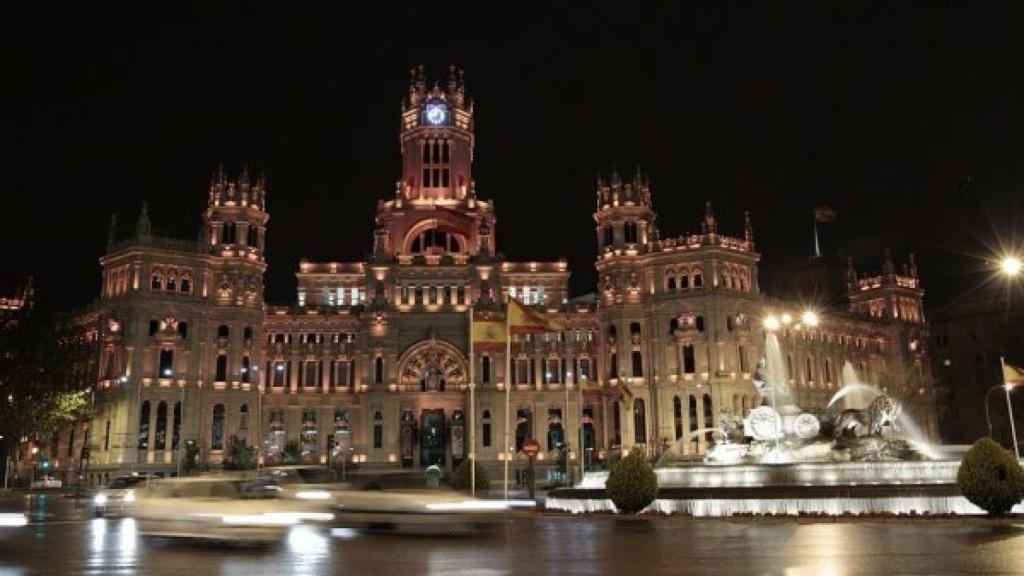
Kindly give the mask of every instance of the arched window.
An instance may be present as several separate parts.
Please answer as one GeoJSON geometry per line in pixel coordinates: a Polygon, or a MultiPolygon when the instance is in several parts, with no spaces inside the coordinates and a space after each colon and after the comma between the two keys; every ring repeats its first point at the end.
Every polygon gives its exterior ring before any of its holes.
{"type": "Polygon", "coordinates": [[[376,411],[374,415],[373,434],[373,446],[376,450],[382,448],[383,444],[383,418],[380,411],[376,411]]]}
{"type": "Polygon", "coordinates": [[[224,354],[219,354],[216,361],[215,381],[220,382],[226,382],[227,378],[227,356],[224,354]]]}
{"type": "Polygon", "coordinates": [[[617,335],[617,330],[615,324],[609,324],[607,331],[607,334],[609,342],[613,342],[617,335]]]}
{"type": "Polygon", "coordinates": [[[674,269],[668,269],[666,272],[666,290],[671,291],[676,291],[676,273],[674,269]]]}
{"type": "Polygon", "coordinates": [[[384,364],[383,357],[379,356],[375,357],[374,370],[374,384],[382,384],[384,380],[384,364]]]}
{"type": "Polygon", "coordinates": [[[166,280],[165,289],[169,291],[176,291],[176,279],[174,271],[169,271],[166,280]]]}
{"type": "Polygon", "coordinates": [[[242,404],[239,411],[239,421],[238,428],[239,432],[247,432],[248,428],[249,410],[247,404],[242,404]]]}
{"type": "Polygon", "coordinates": [[[693,288],[702,288],[703,284],[702,272],[695,272],[693,275],[693,288]]]}
{"type": "Polygon", "coordinates": [[[675,439],[678,440],[683,436],[683,420],[681,400],[680,400],[679,396],[675,396],[673,400],[674,430],[675,439]]]}
{"type": "Polygon", "coordinates": [[[491,362],[489,356],[483,356],[481,360],[481,382],[486,384],[491,382],[491,362]]]}
{"type": "Polygon", "coordinates": [[[216,404],[213,409],[212,425],[211,430],[211,450],[223,450],[224,444],[224,429],[225,407],[223,404],[216,404]]]}
{"type": "Polygon", "coordinates": [[[154,336],[159,332],[160,328],[160,322],[157,320],[151,320],[149,324],[149,328],[148,332],[149,336],[154,336]]]}
{"type": "MultiPolygon", "coordinates": [[[[715,425],[714,420],[712,400],[710,395],[704,393],[702,401],[703,405],[704,423],[704,428],[713,428],[715,425]]],[[[712,432],[710,430],[704,434],[709,440],[712,436],[712,432]]]]}
{"type": "Polygon", "coordinates": [[[617,400],[612,402],[613,434],[613,446],[621,446],[621,411],[620,404],[617,400]]]}
{"type": "Polygon", "coordinates": [[[642,399],[634,399],[634,433],[635,443],[640,444],[646,443],[646,423],[645,404],[642,399]]]}
{"type": "Polygon", "coordinates": [[[149,400],[142,402],[140,409],[138,440],[138,450],[147,450],[149,446],[150,418],[150,403],[149,400]]]}
{"type": "Polygon", "coordinates": [[[180,292],[187,293],[191,291],[191,277],[190,273],[183,273],[180,284],[180,292]]]}
{"type": "Polygon", "coordinates": [[[167,403],[162,401],[158,403],[156,419],[155,450],[166,450],[167,421],[167,403]]]}
{"type": "Polygon", "coordinates": [[[492,433],[491,414],[489,410],[484,410],[482,418],[482,447],[490,447],[492,444],[492,433]]]}
{"type": "Polygon", "coordinates": [[[248,326],[246,326],[243,331],[243,339],[247,341],[251,341],[253,338],[253,331],[252,327],[248,326]]]}
{"type": "Polygon", "coordinates": [[[181,427],[182,418],[181,405],[182,407],[180,400],[174,404],[173,415],[172,440],[172,450],[177,450],[179,446],[181,427]]]}
{"type": "Polygon", "coordinates": [[[692,434],[698,430],[698,411],[697,400],[695,396],[691,395],[689,398],[689,429],[692,434]]]}
{"type": "Polygon", "coordinates": [[[221,324],[218,328],[217,333],[217,337],[227,339],[229,336],[229,326],[221,324]]]}
{"type": "Polygon", "coordinates": [[[156,290],[162,289],[163,283],[163,273],[158,269],[154,269],[152,273],[151,280],[151,289],[156,290]]]}
{"type": "Polygon", "coordinates": [[[188,332],[188,322],[179,322],[177,326],[177,330],[181,338],[187,338],[188,332]]]}
{"type": "Polygon", "coordinates": [[[679,282],[679,289],[688,289],[690,286],[690,277],[687,272],[683,272],[680,277],[679,282]]]}

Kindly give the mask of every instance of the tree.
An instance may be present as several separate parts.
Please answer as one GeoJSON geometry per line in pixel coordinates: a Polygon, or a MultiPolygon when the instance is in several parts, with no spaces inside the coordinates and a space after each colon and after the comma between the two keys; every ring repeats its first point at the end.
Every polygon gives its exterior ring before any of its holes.
{"type": "Polygon", "coordinates": [[[458,466],[452,475],[450,481],[450,485],[457,490],[470,490],[472,487],[471,482],[470,469],[475,468],[476,486],[476,490],[488,490],[490,487],[490,477],[486,469],[478,461],[475,467],[472,467],[470,459],[466,459],[458,466]]]}
{"type": "Polygon", "coordinates": [[[293,440],[286,443],[282,451],[282,461],[286,464],[296,464],[301,462],[301,449],[299,443],[293,440]]]}
{"type": "Polygon", "coordinates": [[[256,463],[255,452],[255,447],[248,446],[245,440],[233,435],[228,440],[226,456],[223,467],[227,470],[249,470],[255,468],[256,463]]]}
{"type": "Polygon", "coordinates": [[[0,320],[0,433],[6,442],[14,443],[25,437],[47,441],[57,431],[69,424],[86,417],[90,402],[90,385],[95,381],[96,347],[90,340],[85,326],[72,320],[51,318],[36,313],[20,312],[0,320]]]}
{"type": "Polygon", "coordinates": [[[989,438],[983,438],[978,440],[964,456],[957,474],[957,484],[965,498],[991,515],[1002,515],[1008,512],[1024,498],[1024,472],[1013,455],[989,438]]]}
{"type": "Polygon", "coordinates": [[[620,512],[629,513],[635,513],[641,511],[654,501],[657,496],[658,486],[657,478],[651,466],[639,449],[634,448],[629,454],[612,466],[604,490],[620,512]]]}

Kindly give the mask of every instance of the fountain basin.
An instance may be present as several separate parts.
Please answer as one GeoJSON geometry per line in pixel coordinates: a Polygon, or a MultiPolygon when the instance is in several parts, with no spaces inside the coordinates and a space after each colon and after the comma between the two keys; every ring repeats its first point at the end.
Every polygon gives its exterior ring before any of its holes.
{"type": "MultiPolygon", "coordinates": [[[[676,464],[655,469],[659,484],[659,496],[648,511],[709,517],[758,514],[788,515],[902,514],[985,514],[960,495],[955,482],[960,460],[932,461],[832,462],[722,466],[676,464]]],[[[571,512],[610,512],[616,509],[603,490],[609,473],[599,471],[587,473],[578,487],[552,491],[546,501],[546,508],[571,512]]],[[[1014,512],[1024,512],[1024,505],[1017,505],[1014,512]]]]}

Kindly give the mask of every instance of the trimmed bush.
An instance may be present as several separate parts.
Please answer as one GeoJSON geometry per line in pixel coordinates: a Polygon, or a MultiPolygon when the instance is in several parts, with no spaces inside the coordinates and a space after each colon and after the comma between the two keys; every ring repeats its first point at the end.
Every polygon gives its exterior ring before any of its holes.
{"type": "Polygon", "coordinates": [[[981,438],[965,453],[957,475],[957,484],[962,494],[969,501],[992,515],[1000,515],[1005,514],[1024,498],[1024,471],[1008,451],[989,438],[981,438]]]}
{"type": "Polygon", "coordinates": [[[639,512],[655,500],[658,489],[657,478],[651,466],[639,451],[634,451],[612,466],[604,490],[620,512],[629,513],[639,512]]]}
{"type": "MultiPolygon", "coordinates": [[[[471,479],[470,475],[471,463],[469,459],[465,459],[455,470],[450,479],[450,484],[452,488],[459,490],[471,490],[471,479]]],[[[484,490],[490,489],[490,479],[486,468],[478,461],[475,466],[476,480],[476,487],[477,491],[484,490]]]]}

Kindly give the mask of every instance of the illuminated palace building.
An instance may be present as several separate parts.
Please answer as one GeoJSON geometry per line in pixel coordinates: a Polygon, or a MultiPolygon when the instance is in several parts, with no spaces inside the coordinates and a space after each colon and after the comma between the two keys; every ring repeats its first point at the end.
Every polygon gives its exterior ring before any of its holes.
{"type": "Polygon", "coordinates": [[[749,216],[736,236],[724,234],[708,203],[697,235],[660,236],[646,178],[598,180],[595,209],[598,283],[595,294],[571,299],[566,261],[514,262],[499,254],[495,241],[496,203],[478,194],[473,182],[474,113],[458,71],[441,87],[428,88],[422,71],[415,71],[401,117],[402,172],[393,195],[378,202],[371,254],[366,261],[300,262],[296,302],[288,306],[268,305],[263,298],[264,248],[269,218],[266,183],[262,178],[213,176],[198,242],[155,236],[144,206],[132,238],[111,239],[102,263],[102,295],[86,315],[98,328],[102,345],[89,463],[92,480],[130,469],[175,474],[187,443],[197,446],[199,464],[216,466],[226,459],[232,436],[257,446],[265,464],[292,461],[417,469],[432,464],[451,467],[470,455],[470,379],[475,380],[475,440],[480,461],[492,465],[503,459],[506,387],[510,387],[510,443],[517,451],[527,437],[539,439],[547,462],[564,441],[572,458],[600,459],[617,450],[638,445],[653,453],[679,441],[683,455],[703,454],[722,415],[741,416],[760,403],[752,379],[765,342],[763,319],[770,313],[781,319],[778,332],[799,406],[821,411],[841,384],[841,368],[848,360],[866,380],[882,384],[916,413],[933,414],[920,283],[912,267],[899,274],[889,260],[881,273],[866,278],[849,271],[849,309],[820,311],[820,323],[802,323],[800,305],[769,300],[758,291],[758,255],[749,216]],[[510,297],[561,323],[562,332],[514,337],[511,347],[511,382],[506,378],[505,349],[469,354],[469,313],[500,315],[510,297]]]}

